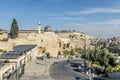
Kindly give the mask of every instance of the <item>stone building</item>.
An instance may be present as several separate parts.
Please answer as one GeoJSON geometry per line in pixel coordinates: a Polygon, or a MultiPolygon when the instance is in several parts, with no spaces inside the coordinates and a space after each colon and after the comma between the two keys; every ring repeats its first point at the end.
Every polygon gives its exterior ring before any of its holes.
{"type": "Polygon", "coordinates": [[[4,40],[3,41],[8,38],[7,31],[0,31],[0,40],[4,40]]]}
{"type": "MultiPolygon", "coordinates": [[[[11,50],[13,46],[17,45],[32,44],[37,44],[38,52],[38,56],[42,56],[44,52],[46,52],[50,53],[51,56],[57,56],[59,51],[60,52],[61,52],[66,49],[69,50],[74,49],[76,47],[83,47],[85,42],[85,37],[83,33],[72,31],[74,32],[70,31],[58,31],[57,33],[53,31],[52,32],[52,27],[48,25],[46,26],[45,26],[44,30],[41,30],[42,25],[41,24],[39,21],[38,26],[38,30],[21,30],[20,29],[18,38],[14,39],[10,39],[6,42],[0,42],[0,45],[4,45],[2,47],[2,49],[8,50],[7,51],[11,50]]],[[[87,36],[86,38],[89,43],[89,39],[94,38],[95,37],[88,35],[86,35],[87,36]]]]}
{"type": "Polygon", "coordinates": [[[46,25],[44,29],[45,32],[49,32],[52,31],[52,27],[50,25],[46,25]]]}

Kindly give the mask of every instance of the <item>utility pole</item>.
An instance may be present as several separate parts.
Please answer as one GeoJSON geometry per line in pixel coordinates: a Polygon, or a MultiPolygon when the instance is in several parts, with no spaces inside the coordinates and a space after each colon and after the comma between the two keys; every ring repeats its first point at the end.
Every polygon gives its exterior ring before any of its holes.
{"type": "MultiPolygon", "coordinates": [[[[89,74],[89,80],[93,80],[92,77],[92,63],[90,61],[90,65],[89,74]]],[[[95,42],[93,38],[90,43],[91,44],[93,42],[95,42]]],[[[94,45],[96,46],[96,44],[94,45]]],[[[95,48],[96,51],[96,47],[95,48]]],[[[90,45],[89,44],[89,46],[90,46],[90,45]]]]}
{"type": "Polygon", "coordinates": [[[45,43],[44,41],[43,50],[43,54],[44,66],[44,73],[46,73],[46,52],[45,54],[46,50],[45,47],[45,43]]]}
{"type": "Polygon", "coordinates": [[[46,73],[46,55],[44,51],[44,73],[46,73]]]}
{"type": "Polygon", "coordinates": [[[86,50],[86,34],[84,34],[85,39],[84,44],[84,71],[85,73],[86,62],[85,58],[86,50]]]}
{"type": "MultiPolygon", "coordinates": [[[[85,56],[87,49],[87,38],[85,33],[85,37],[84,35],[85,39],[85,43],[84,50],[84,71],[85,73],[86,63],[85,56]]],[[[92,80],[92,78],[91,67],[89,70],[89,79],[92,80]]]]}

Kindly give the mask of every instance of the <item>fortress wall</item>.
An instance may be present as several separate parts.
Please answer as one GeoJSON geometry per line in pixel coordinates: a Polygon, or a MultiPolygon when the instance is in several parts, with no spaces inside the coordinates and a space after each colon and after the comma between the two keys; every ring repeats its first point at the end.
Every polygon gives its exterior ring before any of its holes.
{"type": "Polygon", "coordinates": [[[19,33],[19,37],[18,35],[19,38],[23,38],[27,37],[30,33],[19,33]]]}
{"type": "Polygon", "coordinates": [[[8,35],[5,33],[4,33],[0,35],[0,40],[3,40],[4,38],[8,38],[8,35]]]}
{"type": "MultiPolygon", "coordinates": [[[[63,45],[69,43],[70,43],[70,47],[71,45],[70,49],[73,48],[75,48],[77,45],[77,47],[81,47],[85,46],[85,37],[83,35],[81,36],[82,33],[76,33],[78,32],[74,33],[76,32],[72,33],[59,33],[57,34],[53,32],[43,32],[45,33],[41,33],[40,35],[36,33],[20,33],[18,38],[16,39],[9,39],[9,41],[7,42],[0,42],[0,49],[9,50],[11,50],[12,47],[16,45],[20,45],[25,44],[23,45],[28,44],[37,44],[38,47],[45,47],[47,53],[48,51],[51,55],[56,56],[57,56],[58,52],[63,50],[63,45]],[[73,35],[73,37],[70,37],[70,35],[73,35]],[[61,41],[61,45],[62,47],[59,46],[60,44],[61,41]]],[[[89,43],[89,39],[91,38],[95,38],[94,37],[87,35],[86,37],[87,41],[87,45],[89,43]]]]}

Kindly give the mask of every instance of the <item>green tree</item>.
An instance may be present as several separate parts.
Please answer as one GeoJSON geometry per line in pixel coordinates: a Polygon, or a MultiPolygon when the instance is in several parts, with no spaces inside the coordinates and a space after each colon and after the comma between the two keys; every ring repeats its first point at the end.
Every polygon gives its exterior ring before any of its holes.
{"type": "Polygon", "coordinates": [[[116,64],[116,56],[112,53],[109,52],[108,49],[104,48],[104,49],[95,48],[97,49],[87,51],[85,52],[87,53],[83,54],[83,58],[87,59],[89,61],[91,65],[95,62],[96,62],[100,65],[104,67],[104,72],[109,65],[111,66],[115,66],[116,64]],[[84,57],[84,55],[85,55],[85,56],[84,57]]]}
{"type": "Polygon", "coordinates": [[[102,48],[100,55],[99,56],[99,60],[98,60],[101,66],[104,66],[104,70],[106,70],[106,69],[109,64],[109,54],[107,53],[109,53],[107,49],[105,47],[103,50],[102,48]]]}
{"type": "Polygon", "coordinates": [[[11,38],[14,39],[18,37],[18,32],[19,30],[16,19],[14,17],[12,24],[11,23],[11,28],[10,32],[11,34],[11,38]]]}
{"type": "Polygon", "coordinates": [[[71,51],[65,50],[63,52],[64,55],[70,55],[71,51]]]}
{"type": "Polygon", "coordinates": [[[108,49],[110,52],[114,53],[118,53],[119,51],[120,50],[116,47],[117,45],[117,44],[113,42],[114,43],[110,43],[108,49]]]}
{"type": "Polygon", "coordinates": [[[97,61],[99,58],[99,56],[101,52],[99,48],[95,48],[94,52],[93,53],[94,57],[93,55],[93,61],[97,61]]]}
{"type": "Polygon", "coordinates": [[[113,66],[112,67],[116,66],[116,63],[117,57],[113,54],[112,53],[109,57],[109,65],[113,66]]]}

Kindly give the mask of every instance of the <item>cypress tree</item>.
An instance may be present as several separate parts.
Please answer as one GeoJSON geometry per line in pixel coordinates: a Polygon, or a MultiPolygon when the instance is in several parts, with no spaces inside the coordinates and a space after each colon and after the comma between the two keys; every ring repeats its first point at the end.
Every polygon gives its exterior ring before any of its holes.
{"type": "Polygon", "coordinates": [[[19,30],[16,19],[14,18],[12,22],[11,27],[10,34],[11,32],[11,38],[14,39],[18,37],[18,32],[19,30]]]}

